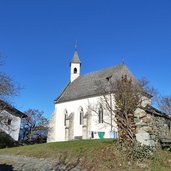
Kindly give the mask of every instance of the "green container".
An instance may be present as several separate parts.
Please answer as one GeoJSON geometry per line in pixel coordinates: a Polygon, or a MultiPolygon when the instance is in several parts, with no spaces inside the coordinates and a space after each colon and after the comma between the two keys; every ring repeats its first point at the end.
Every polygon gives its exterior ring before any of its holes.
{"type": "Polygon", "coordinates": [[[98,135],[100,139],[103,139],[105,134],[105,132],[98,132],[98,135]]]}

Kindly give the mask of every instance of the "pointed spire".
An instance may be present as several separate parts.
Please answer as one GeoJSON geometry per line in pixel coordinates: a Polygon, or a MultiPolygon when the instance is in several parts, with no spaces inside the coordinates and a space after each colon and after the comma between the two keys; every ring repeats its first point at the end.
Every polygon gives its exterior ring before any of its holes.
{"type": "Polygon", "coordinates": [[[71,63],[77,63],[81,65],[81,62],[78,55],[77,48],[77,41],[76,39],[75,45],[75,49],[73,57],[70,63],[70,67],[71,65],[71,63]]]}
{"type": "Polygon", "coordinates": [[[73,57],[70,63],[70,80],[71,82],[78,78],[80,76],[80,72],[81,62],[79,58],[78,53],[76,48],[78,47],[76,47],[77,43],[75,46],[75,49],[73,57]]]}
{"type": "Polygon", "coordinates": [[[77,50],[75,50],[73,57],[71,61],[71,63],[80,63],[81,65],[81,62],[79,58],[77,50]]]}

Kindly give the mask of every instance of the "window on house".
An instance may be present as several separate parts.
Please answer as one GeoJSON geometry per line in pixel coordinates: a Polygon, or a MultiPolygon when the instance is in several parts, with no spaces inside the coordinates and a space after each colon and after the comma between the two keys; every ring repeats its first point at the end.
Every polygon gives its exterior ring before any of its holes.
{"type": "Polygon", "coordinates": [[[99,123],[103,123],[103,109],[101,104],[100,106],[99,111],[98,115],[99,113],[99,123]]]}
{"type": "Polygon", "coordinates": [[[106,80],[109,82],[111,80],[112,76],[111,74],[110,76],[106,77],[106,80]]]}
{"type": "Polygon", "coordinates": [[[77,72],[77,68],[74,68],[74,74],[78,73],[77,72]]]}
{"type": "Polygon", "coordinates": [[[12,119],[8,119],[7,124],[10,125],[11,125],[12,119]]]}
{"type": "Polygon", "coordinates": [[[83,117],[84,115],[83,108],[81,108],[80,113],[80,125],[83,125],[83,117]]]}

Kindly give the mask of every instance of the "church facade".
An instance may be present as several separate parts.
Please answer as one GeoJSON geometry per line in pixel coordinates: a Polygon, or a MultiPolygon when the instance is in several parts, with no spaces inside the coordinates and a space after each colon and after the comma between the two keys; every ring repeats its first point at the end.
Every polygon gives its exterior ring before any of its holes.
{"type": "MultiPolygon", "coordinates": [[[[60,96],[55,100],[55,109],[52,115],[52,119],[50,123],[50,126],[48,138],[48,142],[59,141],[65,141],[77,139],[110,138],[117,138],[117,126],[114,121],[113,114],[110,113],[109,110],[105,110],[102,103],[102,99],[103,97],[98,90],[99,86],[97,81],[101,81],[100,84],[104,84],[108,82],[109,78],[116,79],[120,77],[125,74],[129,75],[129,76],[133,77],[132,73],[129,70],[126,66],[122,64],[111,67],[106,68],[98,71],[89,73],[84,75],[80,75],[81,63],[77,51],[75,51],[72,59],[70,63],[70,81],[64,89],[60,96]]],[[[109,99],[113,104],[114,103],[114,99],[109,99]]],[[[115,106],[114,104],[111,106],[115,106]]]]}
{"type": "MultiPolygon", "coordinates": [[[[113,98],[110,93],[110,90],[108,90],[108,94],[105,95],[105,100],[101,89],[108,87],[110,79],[112,82],[120,78],[124,75],[136,80],[134,76],[130,71],[126,65],[120,64],[97,71],[89,73],[84,75],[80,75],[81,66],[81,62],[78,55],[76,50],[70,63],[70,80],[60,95],[54,101],[55,105],[55,109],[52,114],[52,118],[49,125],[49,129],[47,142],[66,141],[70,140],[83,139],[115,138],[118,138],[118,133],[117,126],[115,122],[115,114],[110,111],[112,110],[107,110],[107,106],[104,102],[106,99],[112,108],[113,112],[115,107],[115,102],[113,98]]],[[[152,128],[155,124],[150,119],[154,115],[156,119],[162,117],[162,121],[161,125],[164,125],[165,119],[170,121],[170,118],[160,112],[155,110],[151,106],[151,101],[148,97],[143,97],[142,109],[137,109],[135,113],[135,120],[137,127],[137,132],[136,134],[137,140],[144,144],[149,145],[154,145],[157,140],[156,138],[161,131],[163,135],[170,134],[168,128],[166,132],[166,127],[159,127],[163,130],[155,131],[159,133],[154,135],[152,140],[152,133],[154,132],[152,128]],[[147,120],[150,123],[146,123],[147,120]]],[[[157,130],[159,128],[156,126],[157,130]]],[[[159,119],[159,123],[161,120],[159,119]]]]}

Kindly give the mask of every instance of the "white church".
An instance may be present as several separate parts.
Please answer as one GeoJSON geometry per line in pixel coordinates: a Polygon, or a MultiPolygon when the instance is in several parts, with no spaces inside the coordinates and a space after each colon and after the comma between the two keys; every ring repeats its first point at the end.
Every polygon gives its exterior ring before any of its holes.
{"type": "MultiPolygon", "coordinates": [[[[81,66],[81,62],[79,58],[77,50],[75,50],[73,57],[70,63],[70,80],[62,92],[55,100],[55,109],[52,114],[52,118],[50,122],[49,129],[48,138],[47,142],[64,141],[80,139],[88,139],[111,138],[117,138],[118,134],[117,130],[117,126],[115,122],[112,114],[107,110],[106,110],[102,103],[103,99],[103,93],[99,91],[101,86],[107,86],[110,79],[113,81],[119,78],[123,75],[127,75],[130,77],[135,78],[129,70],[126,65],[120,64],[97,71],[88,73],[84,75],[80,75],[81,66]]],[[[114,101],[109,95],[110,104],[114,107],[114,101]]],[[[150,104],[150,100],[147,100],[144,105],[150,104]]]]}

